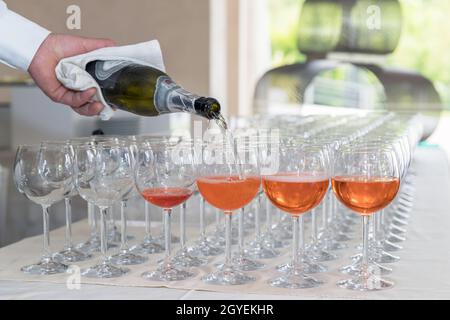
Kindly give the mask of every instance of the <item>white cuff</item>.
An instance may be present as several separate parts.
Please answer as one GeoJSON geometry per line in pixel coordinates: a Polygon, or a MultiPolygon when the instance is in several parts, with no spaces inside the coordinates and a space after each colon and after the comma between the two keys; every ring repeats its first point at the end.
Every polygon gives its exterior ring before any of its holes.
{"type": "Polygon", "coordinates": [[[27,71],[37,51],[42,43],[51,32],[33,22],[9,10],[8,10],[0,16],[0,60],[14,67],[27,71]]]}

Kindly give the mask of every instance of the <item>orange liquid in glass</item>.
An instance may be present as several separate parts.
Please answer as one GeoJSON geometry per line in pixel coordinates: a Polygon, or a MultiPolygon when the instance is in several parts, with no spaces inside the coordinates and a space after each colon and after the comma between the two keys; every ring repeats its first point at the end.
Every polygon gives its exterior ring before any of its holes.
{"type": "Polygon", "coordinates": [[[332,186],[335,194],[342,203],[350,209],[362,215],[369,215],[378,211],[386,207],[395,197],[399,189],[400,181],[398,178],[390,177],[373,177],[369,178],[363,177],[334,177],[332,181],[332,186]]]}
{"type": "Polygon", "coordinates": [[[299,215],[307,212],[317,206],[323,199],[327,191],[329,184],[329,179],[326,177],[315,177],[306,175],[288,174],[278,174],[278,175],[263,177],[263,187],[267,196],[272,203],[281,210],[294,215],[299,215]]]}
{"type": "Polygon", "coordinates": [[[151,188],[143,191],[142,194],[145,200],[151,203],[156,206],[163,208],[169,209],[179,205],[183,203],[192,195],[193,191],[187,188],[151,188]]]}
{"type": "Polygon", "coordinates": [[[216,208],[228,212],[242,208],[250,202],[255,197],[259,190],[261,182],[260,177],[246,177],[240,180],[238,176],[212,176],[210,177],[204,177],[197,179],[197,184],[199,191],[207,202],[216,208]]]}

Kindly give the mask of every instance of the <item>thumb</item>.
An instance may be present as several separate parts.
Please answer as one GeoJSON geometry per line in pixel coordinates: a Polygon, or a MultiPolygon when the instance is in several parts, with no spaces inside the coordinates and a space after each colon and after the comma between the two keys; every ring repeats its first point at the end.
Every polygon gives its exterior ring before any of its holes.
{"type": "Polygon", "coordinates": [[[88,38],[84,38],[82,42],[84,49],[88,52],[98,49],[108,47],[116,46],[116,44],[113,40],[109,39],[102,39],[88,38]]]}

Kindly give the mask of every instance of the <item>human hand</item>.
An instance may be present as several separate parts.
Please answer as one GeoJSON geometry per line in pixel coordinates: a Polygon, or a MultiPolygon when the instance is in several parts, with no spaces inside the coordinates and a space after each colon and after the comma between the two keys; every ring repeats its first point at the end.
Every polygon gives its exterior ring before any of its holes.
{"type": "Polygon", "coordinates": [[[61,59],[89,52],[101,48],[114,46],[115,44],[112,40],[87,38],[66,35],[50,34],[41,45],[33,59],[28,70],[29,73],[37,85],[52,101],[64,104],[70,106],[73,110],[81,115],[89,116],[98,115],[104,106],[99,102],[92,102],[91,99],[96,93],[96,89],[92,88],[82,92],[75,91],[68,89],[61,84],[56,77],[55,68],[61,59]]]}

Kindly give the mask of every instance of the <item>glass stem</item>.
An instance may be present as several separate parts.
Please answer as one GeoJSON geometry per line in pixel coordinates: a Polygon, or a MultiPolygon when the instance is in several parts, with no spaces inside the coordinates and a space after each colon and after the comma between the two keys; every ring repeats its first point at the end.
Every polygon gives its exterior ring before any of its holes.
{"type": "Polygon", "coordinates": [[[206,237],[206,233],[205,218],[205,201],[203,197],[200,197],[200,236],[203,241],[206,237]]]}
{"type": "Polygon", "coordinates": [[[255,235],[256,241],[259,241],[261,237],[261,233],[260,218],[260,198],[261,197],[257,196],[254,206],[255,210],[255,235]]]}
{"type": "Polygon", "coordinates": [[[114,205],[112,208],[111,206],[110,213],[110,218],[109,216],[110,220],[111,226],[113,229],[116,229],[116,222],[114,213],[115,213],[114,207],[115,207],[114,205]]]}
{"type": "Polygon", "coordinates": [[[165,248],[165,260],[166,264],[168,263],[170,258],[171,252],[171,219],[172,209],[165,209],[163,210],[164,216],[164,228],[165,248]]]}
{"type": "Polygon", "coordinates": [[[381,210],[381,211],[375,214],[375,234],[374,236],[378,245],[381,245],[383,237],[382,233],[382,229],[381,220],[384,210],[381,210]]]}
{"type": "Polygon", "coordinates": [[[328,228],[328,214],[329,200],[330,198],[328,193],[326,201],[323,201],[322,206],[322,229],[325,233],[328,228]]]}
{"type": "Polygon", "coordinates": [[[327,214],[327,219],[326,217],[327,223],[327,227],[329,226],[333,216],[334,202],[334,197],[333,193],[329,192],[329,198],[327,214]]]}
{"type": "Polygon", "coordinates": [[[108,248],[107,241],[107,222],[108,208],[106,207],[101,207],[100,210],[100,226],[101,246],[101,252],[103,259],[104,262],[108,261],[107,260],[107,246],[108,248]]]}
{"type": "Polygon", "coordinates": [[[221,213],[220,210],[216,209],[216,214],[215,218],[216,222],[216,229],[220,230],[220,217],[221,213]]]}
{"type": "Polygon", "coordinates": [[[126,213],[127,201],[121,201],[121,248],[119,249],[123,250],[127,250],[128,249],[127,240],[127,218],[126,213]]]}
{"type": "Polygon", "coordinates": [[[335,220],[333,221],[338,222],[337,219],[337,204],[336,197],[334,196],[332,196],[332,207],[331,216],[331,220],[335,220]]]}
{"type": "Polygon", "coordinates": [[[270,201],[266,196],[265,200],[266,208],[266,215],[267,233],[269,235],[271,235],[272,231],[272,210],[270,201]]]}
{"type": "Polygon", "coordinates": [[[186,202],[185,202],[181,205],[180,210],[180,240],[181,250],[183,250],[185,249],[186,239],[186,202]]]}
{"type": "Polygon", "coordinates": [[[88,203],[88,217],[90,217],[90,223],[91,231],[90,229],[91,237],[92,238],[96,238],[97,236],[97,221],[95,213],[95,205],[91,203],[88,203]]]}
{"type": "Polygon", "coordinates": [[[363,241],[362,260],[362,270],[363,272],[367,271],[368,265],[368,248],[369,242],[368,244],[369,236],[369,216],[365,215],[362,218],[363,230],[363,234],[362,232],[363,237],[363,241]]]}
{"type": "Polygon", "coordinates": [[[244,253],[243,252],[244,246],[244,223],[245,207],[244,207],[240,209],[240,212],[238,218],[238,249],[240,254],[244,253]]]}
{"type": "Polygon", "coordinates": [[[43,212],[43,259],[49,259],[51,258],[50,245],[49,222],[49,210],[50,206],[42,206],[43,212]]]}
{"type": "Polygon", "coordinates": [[[312,246],[316,245],[317,241],[318,228],[317,221],[317,214],[316,209],[313,209],[311,212],[311,244],[312,246]]]}
{"type": "Polygon", "coordinates": [[[162,219],[161,221],[162,223],[162,235],[165,235],[165,224],[166,212],[163,208],[162,213],[162,217],[161,215],[162,219]]]}
{"type": "Polygon", "coordinates": [[[377,221],[377,214],[375,214],[375,218],[371,220],[372,230],[372,243],[375,245],[379,244],[378,243],[378,230],[379,232],[377,221]]]}
{"type": "Polygon", "coordinates": [[[294,270],[298,268],[299,264],[299,217],[295,215],[292,215],[293,229],[293,233],[292,261],[292,265],[294,270]]]}
{"type": "Polygon", "coordinates": [[[303,256],[305,252],[305,237],[304,226],[303,215],[301,215],[298,217],[299,225],[299,247],[300,257],[304,257],[303,256]]]}
{"type": "Polygon", "coordinates": [[[232,241],[231,237],[232,217],[232,212],[225,212],[226,225],[225,232],[226,247],[225,262],[225,268],[227,268],[231,267],[231,251],[232,241]]]}
{"type": "Polygon", "coordinates": [[[73,245],[72,244],[72,232],[71,228],[72,220],[71,203],[71,199],[69,198],[65,198],[65,213],[66,217],[65,240],[65,249],[71,249],[73,245]]]}
{"type": "Polygon", "coordinates": [[[146,235],[145,238],[146,240],[150,240],[151,238],[151,221],[149,204],[146,200],[144,205],[145,223],[145,231],[146,235]]]}

